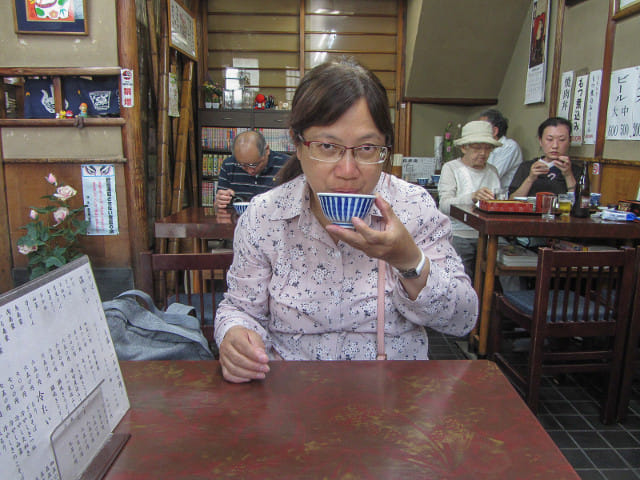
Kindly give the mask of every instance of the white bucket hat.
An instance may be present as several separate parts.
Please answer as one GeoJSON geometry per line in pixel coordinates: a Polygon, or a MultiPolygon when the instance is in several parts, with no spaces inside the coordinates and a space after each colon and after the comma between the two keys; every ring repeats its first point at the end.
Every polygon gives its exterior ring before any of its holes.
{"type": "Polygon", "coordinates": [[[469,122],[463,126],[460,138],[454,140],[454,146],[462,146],[475,143],[489,144],[497,147],[502,146],[502,143],[494,139],[492,132],[493,131],[492,126],[489,122],[480,120],[478,120],[469,122]]]}

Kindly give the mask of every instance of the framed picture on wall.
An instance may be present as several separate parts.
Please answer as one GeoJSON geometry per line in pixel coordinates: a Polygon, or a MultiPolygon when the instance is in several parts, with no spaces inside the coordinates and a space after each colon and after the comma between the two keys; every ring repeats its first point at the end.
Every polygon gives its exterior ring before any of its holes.
{"type": "Polygon", "coordinates": [[[640,0],[616,0],[614,4],[614,13],[613,18],[616,20],[627,17],[640,12],[640,0]]]}
{"type": "Polygon", "coordinates": [[[87,35],[86,0],[12,0],[14,13],[14,21],[16,33],[21,34],[54,34],[87,35]]]}
{"type": "Polygon", "coordinates": [[[183,53],[193,60],[197,62],[196,39],[196,22],[194,17],[179,0],[167,0],[168,4],[170,35],[169,40],[170,46],[183,53]]]}

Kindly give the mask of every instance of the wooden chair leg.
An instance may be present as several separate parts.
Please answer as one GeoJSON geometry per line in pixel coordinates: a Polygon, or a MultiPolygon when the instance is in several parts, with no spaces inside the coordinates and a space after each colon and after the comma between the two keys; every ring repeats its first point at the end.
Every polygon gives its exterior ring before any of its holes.
{"type": "Polygon", "coordinates": [[[502,341],[502,316],[499,310],[500,308],[498,304],[501,301],[497,295],[494,295],[492,313],[490,324],[489,336],[487,346],[487,358],[494,359],[494,353],[501,351],[502,341]]]}
{"type": "Polygon", "coordinates": [[[534,414],[537,413],[539,401],[539,392],[542,376],[542,365],[543,357],[544,339],[534,335],[532,331],[528,364],[527,367],[526,390],[526,402],[534,414]]]}

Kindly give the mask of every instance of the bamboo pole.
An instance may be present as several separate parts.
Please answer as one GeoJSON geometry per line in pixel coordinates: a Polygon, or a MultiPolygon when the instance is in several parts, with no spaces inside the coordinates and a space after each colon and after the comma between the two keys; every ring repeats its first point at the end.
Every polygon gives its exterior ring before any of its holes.
{"type": "Polygon", "coordinates": [[[146,200],[146,178],[144,166],[145,161],[142,141],[140,89],[140,80],[138,64],[138,44],[136,34],[136,11],[135,0],[117,0],[118,50],[120,67],[130,69],[134,72],[134,100],[132,108],[121,108],[121,116],[126,121],[122,128],[123,146],[124,155],[127,159],[125,166],[125,177],[127,197],[128,222],[130,251],[135,283],[141,284],[140,252],[149,249],[146,200]]]}
{"type": "Polygon", "coordinates": [[[194,207],[199,205],[199,194],[198,196],[199,189],[198,178],[199,172],[197,158],[197,151],[195,129],[193,123],[193,116],[190,117],[191,123],[189,130],[189,142],[190,148],[189,152],[191,181],[191,188],[190,205],[194,206],[194,207]]]}
{"type": "Polygon", "coordinates": [[[176,213],[182,209],[187,163],[189,130],[192,124],[192,90],[194,62],[190,60],[184,65],[181,85],[182,87],[180,106],[180,117],[179,117],[173,181],[173,187],[171,209],[171,214],[176,213]]]}
{"type": "Polygon", "coordinates": [[[150,60],[152,72],[152,77],[153,81],[151,83],[153,91],[153,95],[157,100],[158,90],[159,73],[158,70],[158,42],[157,38],[156,11],[154,7],[154,0],[147,0],[146,4],[147,12],[150,47],[150,60]]]}
{"type": "MultiPolygon", "coordinates": [[[[168,212],[166,199],[168,195],[167,189],[169,172],[169,139],[168,92],[169,50],[167,18],[166,14],[161,16],[160,26],[161,36],[159,55],[158,103],[157,160],[156,191],[156,218],[162,218],[166,216],[168,212]]],[[[161,247],[158,251],[162,251],[161,247]]]]}

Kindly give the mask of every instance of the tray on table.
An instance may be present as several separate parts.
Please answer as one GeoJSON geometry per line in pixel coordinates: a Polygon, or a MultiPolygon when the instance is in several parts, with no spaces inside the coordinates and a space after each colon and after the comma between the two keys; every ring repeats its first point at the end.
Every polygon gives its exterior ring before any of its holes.
{"type": "Polygon", "coordinates": [[[534,210],[535,206],[529,202],[517,200],[480,200],[477,204],[477,208],[482,211],[493,213],[524,214],[539,214],[541,213],[534,210]]]}

